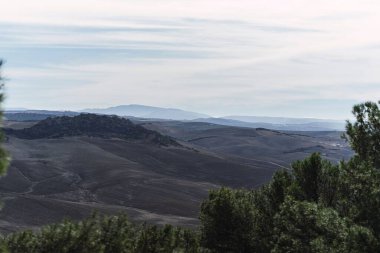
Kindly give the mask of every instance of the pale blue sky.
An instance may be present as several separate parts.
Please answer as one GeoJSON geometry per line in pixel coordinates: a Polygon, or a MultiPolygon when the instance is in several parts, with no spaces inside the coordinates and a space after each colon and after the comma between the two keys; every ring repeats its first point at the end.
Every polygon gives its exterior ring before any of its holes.
{"type": "Polygon", "coordinates": [[[59,1],[51,0],[0,0],[0,57],[6,60],[3,72],[8,79],[6,107],[72,110],[93,107],[105,107],[123,104],[142,104],[167,107],[174,107],[201,112],[216,116],[229,115],[254,115],[331,118],[343,119],[349,117],[352,104],[367,100],[380,100],[380,36],[378,29],[380,22],[380,1],[326,0],[313,1],[301,0],[231,1],[215,0],[74,0],[59,1]]]}

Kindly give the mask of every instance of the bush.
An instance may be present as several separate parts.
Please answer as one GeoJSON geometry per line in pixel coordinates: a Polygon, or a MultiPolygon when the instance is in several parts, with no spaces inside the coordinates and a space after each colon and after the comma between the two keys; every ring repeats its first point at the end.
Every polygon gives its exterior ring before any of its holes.
{"type": "Polygon", "coordinates": [[[39,232],[25,231],[13,234],[5,238],[4,242],[11,253],[118,253],[138,253],[142,252],[146,253],[173,252],[187,252],[192,253],[201,252],[199,245],[198,234],[194,231],[181,228],[175,228],[169,225],[162,227],[154,226],[145,224],[141,226],[131,224],[125,215],[113,216],[102,216],[94,215],[86,220],[75,222],[67,220],[61,223],[45,226],[39,232]]]}

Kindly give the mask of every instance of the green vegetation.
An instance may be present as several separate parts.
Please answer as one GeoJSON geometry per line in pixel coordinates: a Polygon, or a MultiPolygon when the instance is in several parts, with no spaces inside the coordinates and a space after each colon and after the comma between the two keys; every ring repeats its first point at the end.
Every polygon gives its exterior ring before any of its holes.
{"type": "Polygon", "coordinates": [[[380,239],[380,171],[378,166],[380,155],[379,143],[380,123],[379,110],[376,104],[369,102],[355,106],[353,112],[357,119],[355,123],[347,122],[347,132],[346,136],[357,155],[347,162],[342,162],[336,165],[322,159],[319,154],[313,154],[304,160],[293,163],[290,171],[284,170],[276,172],[271,182],[257,190],[249,191],[222,188],[211,192],[208,200],[203,203],[201,213],[201,234],[202,244],[213,252],[378,252],[380,239]]]}
{"type": "Polygon", "coordinates": [[[12,252],[35,253],[50,252],[102,252],[106,253],[133,252],[236,252],[244,253],[261,252],[279,253],[284,252],[315,253],[330,252],[379,252],[380,244],[380,174],[379,165],[380,157],[379,140],[380,120],[378,106],[372,102],[354,106],[354,114],[358,120],[354,123],[348,122],[346,137],[357,154],[350,161],[334,164],[321,158],[320,154],[313,154],[304,160],[293,163],[290,170],[277,171],[269,183],[256,190],[240,190],[225,188],[211,191],[208,199],[204,201],[201,207],[200,220],[200,230],[188,230],[170,226],[132,225],[125,216],[95,216],[80,222],[66,221],[62,223],[48,226],[37,232],[24,231],[4,237],[3,244],[12,252]]]}
{"type": "MultiPolygon", "coordinates": [[[[360,159],[369,163],[377,168],[380,168],[380,155],[379,157],[380,149],[380,110],[377,104],[373,102],[368,102],[360,104],[354,106],[352,112],[356,118],[356,122],[352,123],[347,121],[346,129],[346,133],[343,137],[348,140],[360,159]]],[[[380,100],[378,103],[380,104],[380,100]]]]}
{"type": "Polygon", "coordinates": [[[178,146],[179,144],[170,137],[162,135],[158,132],[149,130],[139,125],[134,124],[130,120],[116,116],[89,114],[79,114],[81,115],[70,117],[71,116],[54,117],[50,117],[39,122],[32,127],[19,130],[9,129],[5,129],[6,133],[14,135],[20,138],[28,139],[49,138],[58,138],[70,136],[84,136],[108,138],[118,138],[132,140],[150,141],[149,142],[165,146],[174,145],[178,146]]]}
{"type": "Polygon", "coordinates": [[[372,168],[353,162],[334,165],[322,160],[318,154],[314,154],[302,162],[296,162],[293,166],[293,172],[281,171],[276,173],[270,184],[258,190],[249,192],[227,189],[222,189],[212,192],[208,200],[202,205],[202,239],[206,246],[216,252],[377,252],[380,227],[379,213],[380,185],[379,172],[372,168]]]}
{"type": "Polygon", "coordinates": [[[138,226],[130,223],[125,215],[113,216],[108,217],[95,215],[83,221],[79,222],[66,221],[59,224],[51,225],[44,227],[41,231],[34,233],[30,231],[25,231],[11,235],[5,239],[5,243],[8,247],[9,251],[15,253],[71,253],[75,252],[82,253],[121,253],[142,252],[146,253],[165,252],[198,252],[199,247],[198,242],[197,235],[189,230],[175,227],[168,225],[160,227],[143,224],[138,226]]]}
{"type": "MultiPolygon", "coordinates": [[[[4,149],[0,147],[0,176],[5,174],[6,172],[6,170],[9,164],[9,157],[7,153],[4,149]]],[[[1,92],[4,86],[3,79],[0,71],[0,104],[3,102],[4,98],[4,94],[1,92]]],[[[0,124],[2,124],[3,111],[2,111],[0,107],[0,124]]],[[[3,141],[4,137],[3,133],[1,131],[0,133],[0,141],[3,141]]],[[[0,59],[0,70],[1,72],[1,67],[3,63],[0,59]]]]}
{"type": "MultiPolygon", "coordinates": [[[[0,176],[2,176],[6,173],[9,163],[10,160],[8,155],[6,151],[1,147],[0,148],[0,176]]],[[[1,73],[1,72],[0,73],[0,104],[3,102],[4,98],[4,94],[5,93],[1,92],[4,86],[3,79],[1,73]]],[[[3,241],[1,241],[0,244],[0,252],[6,252],[6,249],[7,247],[3,241]]],[[[0,124],[2,124],[2,122],[3,112],[1,108],[0,109],[0,124]]],[[[4,139],[4,135],[0,130],[0,141],[1,143],[4,139]]],[[[0,71],[1,71],[1,68],[3,63],[1,59],[0,61],[0,71]]]]}

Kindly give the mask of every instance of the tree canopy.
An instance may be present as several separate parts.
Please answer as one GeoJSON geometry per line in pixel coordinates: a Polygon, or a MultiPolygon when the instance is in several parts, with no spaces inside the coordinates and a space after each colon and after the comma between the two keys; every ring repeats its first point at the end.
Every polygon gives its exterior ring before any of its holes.
{"type": "Polygon", "coordinates": [[[371,163],[375,167],[380,169],[380,110],[378,106],[380,104],[380,100],[378,104],[374,102],[367,102],[355,105],[353,108],[352,112],[356,119],[356,121],[354,122],[347,121],[346,128],[346,133],[344,136],[349,142],[351,146],[361,160],[371,163]]]}
{"type": "Polygon", "coordinates": [[[315,153],[303,160],[294,162],[291,167],[291,171],[284,170],[276,172],[269,184],[252,191],[222,188],[211,192],[208,199],[203,203],[201,213],[201,221],[202,241],[205,246],[214,252],[378,252],[380,237],[380,172],[379,168],[380,156],[380,112],[376,103],[367,102],[362,104],[355,105],[353,111],[356,121],[352,123],[347,121],[347,130],[345,137],[349,142],[356,154],[351,160],[334,164],[322,158],[320,154],[315,153]]]}

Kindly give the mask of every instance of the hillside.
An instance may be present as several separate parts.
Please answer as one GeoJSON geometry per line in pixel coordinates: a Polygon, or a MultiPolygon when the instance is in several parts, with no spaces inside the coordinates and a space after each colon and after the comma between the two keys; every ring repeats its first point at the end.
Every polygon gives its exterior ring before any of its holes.
{"type": "Polygon", "coordinates": [[[203,122],[181,122],[177,121],[165,122],[159,122],[143,122],[143,126],[187,143],[191,143],[193,146],[236,159],[243,159],[249,163],[255,161],[264,161],[268,163],[273,163],[287,167],[294,160],[301,159],[314,152],[319,152],[325,158],[332,161],[337,162],[343,159],[346,160],[352,156],[353,152],[345,141],[341,139],[341,132],[335,131],[323,131],[309,132],[301,131],[297,132],[293,131],[277,131],[261,128],[254,129],[250,128],[226,126],[203,122]]]}
{"type": "MultiPolygon", "coordinates": [[[[167,223],[189,226],[196,226],[201,201],[207,197],[209,190],[222,186],[239,187],[254,187],[268,181],[277,167],[269,164],[252,165],[242,161],[231,161],[225,157],[205,150],[194,151],[194,150],[171,145],[166,147],[145,142],[139,142],[118,138],[111,138],[79,136],[65,136],[61,138],[19,138],[14,135],[8,135],[5,146],[12,156],[12,161],[7,176],[0,179],[0,195],[5,206],[0,212],[0,228],[4,232],[36,227],[61,220],[67,216],[76,219],[84,218],[94,210],[104,213],[112,213],[127,212],[133,220],[162,224],[167,223]]],[[[18,128],[14,123],[11,127],[18,128]]]]}
{"type": "Polygon", "coordinates": [[[133,140],[141,140],[148,141],[162,145],[180,145],[172,139],[166,136],[164,136],[154,131],[145,129],[144,127],[137,125],[126,119],[115,116],[111,116],[91,114],[82,114],[72,117],[67,116],[57,117],[50,117],[41,121],[29,128],[14,130],[16,129],[7,129],[4,131],[8,134],[16,136],[19,138],[28,139],[53,138],[58,138],[72,136],[84,136],[110,138],[117,138],[133,140]]]}
{"type": "Polygon", "coordinates": [[[94,209],[104,213],[112,213],[127,212],[134,221],[146,221],[158,224],[168,223],[176,225],[195,226],[198,221],[200,203],[207,197],[208,191],[222,186],[255,188],[269,181],[275,171],[284,167],[288,168],[291,161],[303,158],[313,152],[318,151],[329,160],[336,161],[349,157],[352,153],[344,142],[339,138],[339,132],[329,132],[287,133],[263,129],[239,128],[206,123],[173,121],[148,122],[144,120],[140,122],[134,119],[134,123],[117,117],[94,115],[82,115],[71,118],[52,118],[39,122],[4,122],[9,129],[5,146],[12,156],[11,166],[6,177],[0,179],[0,195],[5,206],[0,212],[0,223],[2,232],[38,227],[47,223],[59,221],[67,216],[76,219],[84,218],[94,209]],[[172,145],[153,145],[150,141],[126,138],[121,129],[139,129],[144,133],[155,133],[160,136],[170,136],[180,142],[182,146],[172,145]],[[93,125],[95,119],[98,126],[93,125]]]}

